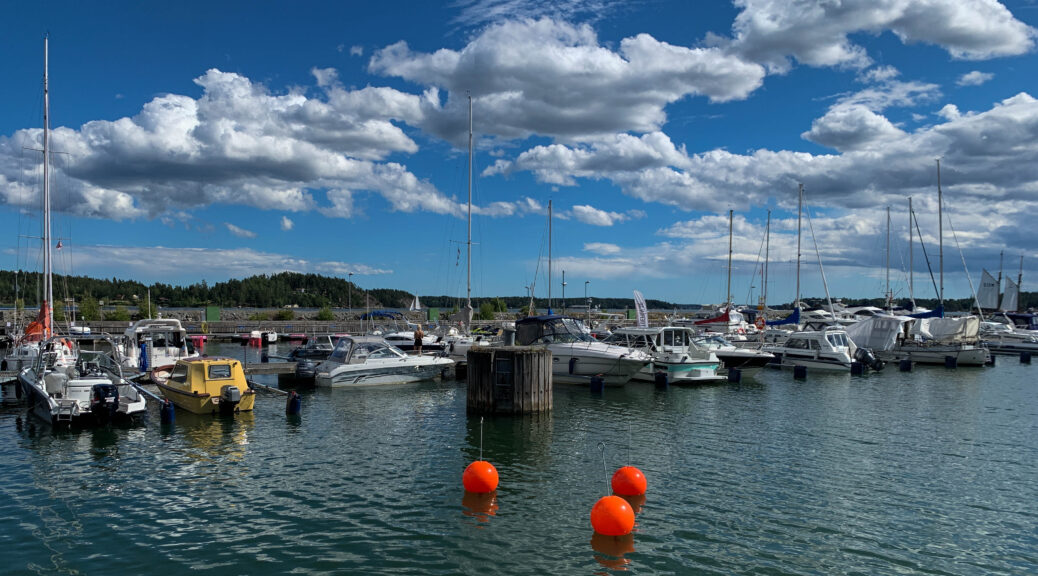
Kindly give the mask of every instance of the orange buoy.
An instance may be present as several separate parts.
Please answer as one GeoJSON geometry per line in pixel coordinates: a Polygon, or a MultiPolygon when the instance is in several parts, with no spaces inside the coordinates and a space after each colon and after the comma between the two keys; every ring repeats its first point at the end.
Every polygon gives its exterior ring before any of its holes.
{"type": "Polygon", "coordinates": [[[595,532],[607,536],[621,536],[629,534],[635,525],[635,514],[630,504],[621,497],[610,495],[599,499],[592,508],[590,517],[592,526],[595,532]]]}
{"type": "Polygon", "coordinates": [[[615,494],[623,496],[633,496],[645,494],[647,489],[647,481],[645,477],[638,468],[631,466],[624,466],[616,471],[612,477],[611,482],[611,487],[615,494]]]}
{"type": "Polygon", "coordinates": [[[467,491],[475,493],[488,493],[493,491],[497,488],[499,480],[499,476],[495,467],[487,461],[479,460],[471,463],[465,470],[462,478],[464,487],[467,491]]]}

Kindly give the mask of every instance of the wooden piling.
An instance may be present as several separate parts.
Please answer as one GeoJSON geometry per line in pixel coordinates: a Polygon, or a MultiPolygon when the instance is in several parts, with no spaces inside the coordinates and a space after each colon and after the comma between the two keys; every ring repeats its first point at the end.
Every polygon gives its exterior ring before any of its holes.
{"type": "Polygon", "coordinates": [[[544,348],[514,347],[472,347],[467,354],[467,412],[478,414],[518,414],[550,411],[552,407],[552,356],[550,351],[544,348]]]}

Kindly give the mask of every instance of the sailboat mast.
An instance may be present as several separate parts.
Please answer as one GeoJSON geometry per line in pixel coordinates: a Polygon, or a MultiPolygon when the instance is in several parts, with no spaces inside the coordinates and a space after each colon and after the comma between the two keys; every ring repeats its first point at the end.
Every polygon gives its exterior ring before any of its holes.
{"type": "Polygon", "coordinates": [[[731,289],[732,259],[732,247],[733,225],[733,210],[730,209],[729,214],[729,239],[728,262],[728,269],[726,293],[726,298],[727,308],[730,309],[732,304],[731,289]]]}
{"type": "Polygon", "coordinates": [[[467,292],[466,307],[471,310],[471,248],[472,244],[471,235],[472,209],[472,183],[473,161],[473,133],[472,98],[470,94],[468,97],[469,111],[468,156],[468,200],[467,235],[467,292]]]}
{"type": "Polygon", "coordinates": [[[797,252],[796,275],[796,292],[794,308],[800,308],[800,274],[801,252],[801,220],[802,208],[803,184],[800,182],[798,190],[798,208],[797,231],[797,252]]]}
{"type": "Polygon", "coordinates": [[[765,256],[763,280],[763,286],[761,303],[762,305],[762,310],[766,309],[768,281],[768,268],[770,252],[770,224],[771,212],[769,209],[767,216],[765,248],[765,256]]]}
{"type": "Polygon", "coordinates": [[[43,177],[44,223],[43,237],[44,249],[44,289],[45,299],[44,304],[47,308],[47,316],[44,337],[50,337],[53,324],[53,301],[51,235],[50,200],[49,147],[49,78],[48,74],[49,38],[45,35],[44,60],[44,76],[43,80],[44,96],[43,131],[43,177]]]}
{"type": "Polygon", "coordinates": [[[913,249],[913,241],[912,220],[913,216],[912,207],[912,198],[909,196],[909,229],[909,259],[910,263],[909,268],[909,297],[914,309],[914,272],[913,249]]]}
{"type": "MultiPolygon", "coordinates": [[[[1022,281],[1022,277],[1023,261],[1024,257],[1021,253],[1020,260],[1020,266],[1018,276],[1017,288],[1018,294],[1020,290],[1022,281]]],[[[1018,305],[1019,307],[1019,302],[1018,305]]]]}
{"type": "Polygon", "coordinates": [[[944,285],[943,280],[943,215],[942,210],[943,200],[943,196],[940,179],[940,162],[938,158],[937,161],[938,206],[939,226],[939,276],[940,280],[939,287],[939,303],[943,309],[943,289],[944,285]]]}
{"type": "Polygon", "coordinates": [[[892,309],[892,295],[890,289],[890,228],[891,226],[890,211],[889,205],[886,210],[887,216],[886,259],[886,293],[887,307],[888,311],[892,309]]]}
{"type": "Polygon", "coordinates": [[[552,227],[552,200],[549,200],[548,211],[548,309],[552,310],[552,227]]]}
{"type": "Polygon", "coordinates": [[[998,290],[1001,294],[1002,286],[1003,266],[1004,254],[1004,250],[1000,250],[1000,262],[998,278],[997,280],[998,284],[998,290]]]}

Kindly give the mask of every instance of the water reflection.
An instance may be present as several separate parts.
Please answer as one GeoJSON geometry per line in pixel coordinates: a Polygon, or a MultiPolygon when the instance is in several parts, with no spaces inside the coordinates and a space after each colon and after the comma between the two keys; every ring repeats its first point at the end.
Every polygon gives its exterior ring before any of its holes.
{"type": "Polygon", "coordinates": [[[593,533],[590,543],[595,553],[594,558],[597,562],[608,569],[624,571],[630,563],[629,559],[623,556],[635,552],[634,541],[634,536],[630,534],[622,536],[609,536],[593,533]]]}
{"type": "Polygon", "coordinates": [[[491,516],[495,516],[499,508],[497,501],[497,490],[486,493],[474,493],[466,490],[462,499],[463,513],[466,516],[475,518],[482,523],[489,522],[491,516]]]}

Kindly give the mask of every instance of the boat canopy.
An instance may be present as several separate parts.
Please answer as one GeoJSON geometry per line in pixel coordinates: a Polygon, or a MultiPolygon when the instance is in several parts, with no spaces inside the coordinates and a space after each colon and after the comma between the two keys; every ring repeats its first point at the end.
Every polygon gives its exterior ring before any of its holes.
{"type": "Polygon", "coordinates": [[[800,308],[796,307],[790,315],[783,319],[770,321],[766,323],[768,326],[795,325],[800,324],[800,308]]]}
{"type": "Polygon", "coordinates": [[[589,334],[582,329],[580,321],[570,317],[551,314],[524,318],[516,322],[516,344],[521,345],[584,342],[593,342],[594,340],[589,334]]]}
{"type": "Polygon", "coordinates": [[[852,324],[844,328],[849,338],[860,348],[869,348],[875,350],[889,350],[894,348],[897,342],[897,338],[901,331],[903,324],[913,319],[903,316],[877,315],[852,324]]]}
{"type": "Polygon", "coordinates": [[[396,312],[376,310],[363,314],[360,318],[361,320],[365,320],[377,318],[386,318],[396,320],[402,319],[404,316],[402,313],[396,312]]]}
{"type": "Polygon", "coordinates": [[[917,320],[911,330],[911,334],[943,343],[975,342],[978,338],[980,325],[980,317],[972,316],[956,318],[926,318],[917,320]]]}

